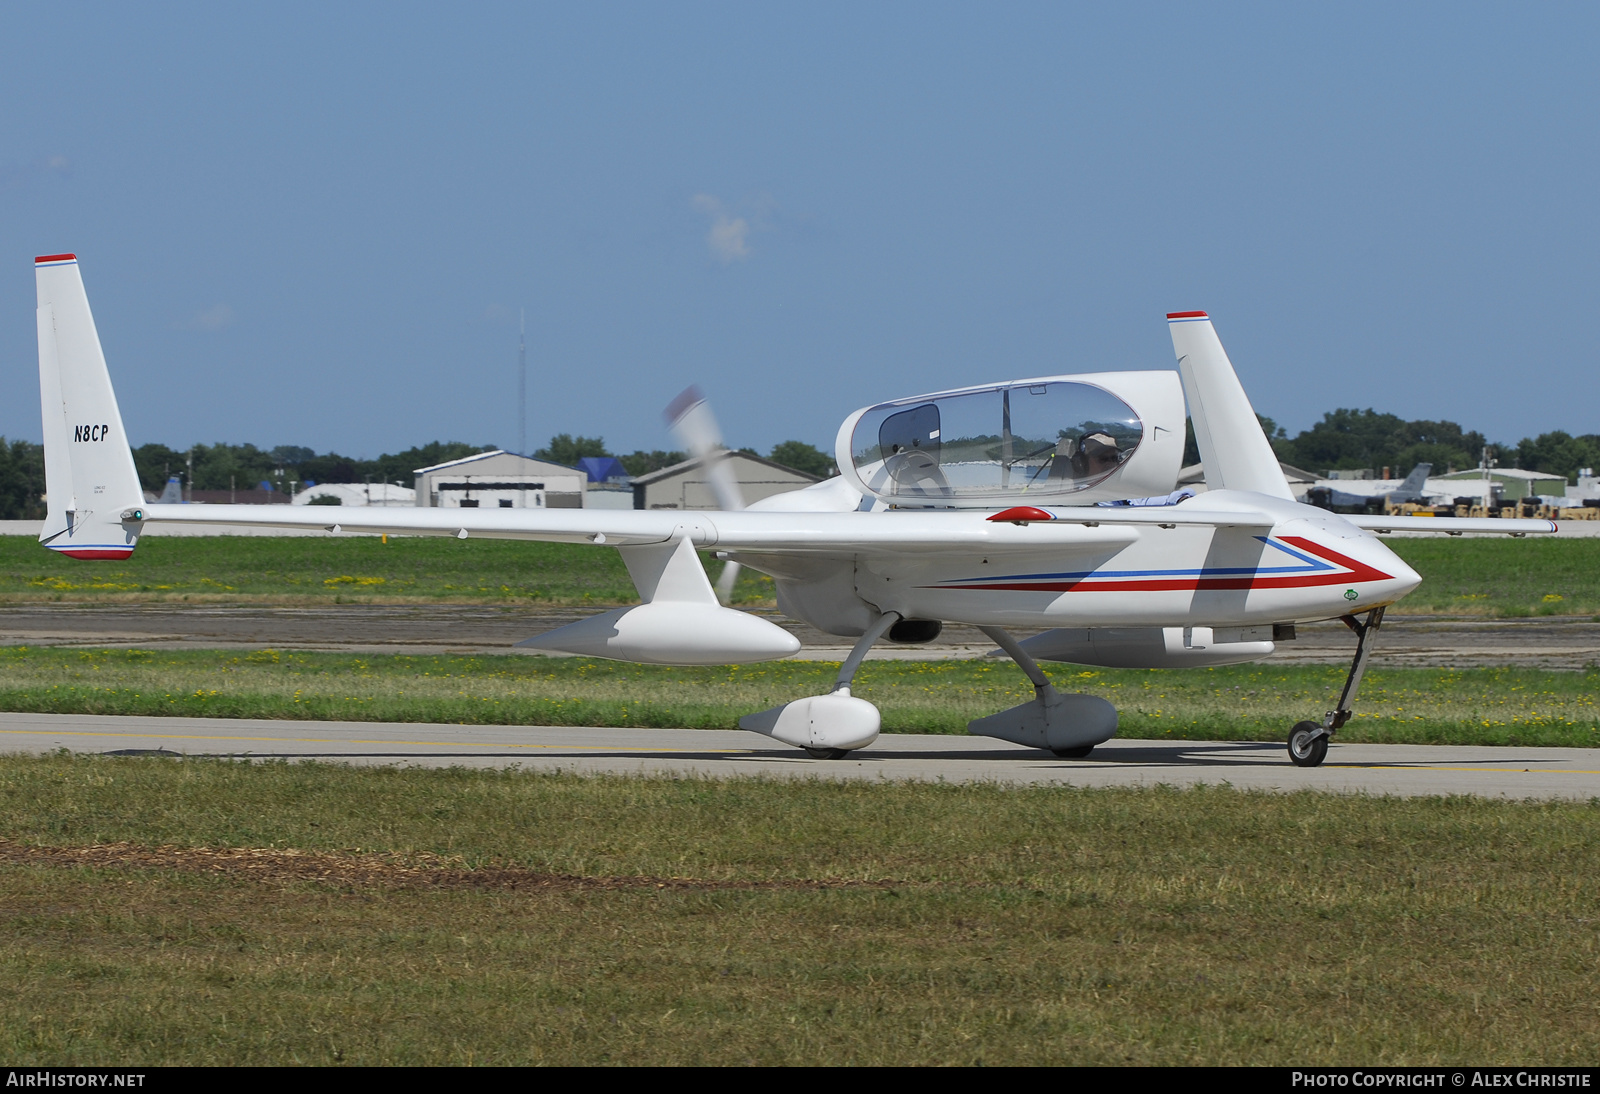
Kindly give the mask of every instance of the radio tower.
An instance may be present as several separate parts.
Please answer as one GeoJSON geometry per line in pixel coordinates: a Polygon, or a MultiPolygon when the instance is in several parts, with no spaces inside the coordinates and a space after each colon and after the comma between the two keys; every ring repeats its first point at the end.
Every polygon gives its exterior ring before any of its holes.
{"type": "Polygon", "coordinates": [[[526,431],[526,360],[525,337],[525,308],[519,310],[519,445],[518,454],[527,456],[526,431]]]}

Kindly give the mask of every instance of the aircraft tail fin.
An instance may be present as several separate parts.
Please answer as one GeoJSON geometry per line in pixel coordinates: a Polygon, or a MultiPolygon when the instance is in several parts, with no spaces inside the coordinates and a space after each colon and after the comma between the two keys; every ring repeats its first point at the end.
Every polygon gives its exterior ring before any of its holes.
{"type": "Polygon", "coordinates": [[[1246,490],[1286,499],[1293,499],[1278,459],[1264,433],[1206,312],[1182,312],[1168,314],[1169,327],[1208,485],[1214,489],[1246,490]]]}
{"type": "Polygon", "coordinates": [[[1433,464],[1426,462],[1416,464],[1406,478],[1400,485],[1397,492],[1408,494],[1420,494],[1424,488],[1432,469],[1433,464]]]}
{"type": "Polygon", "coordinates": [[[125,559],[132,553],[142,526],[143,496],[75,255],[65,254],[36,258],[37,325],[47,489],[47,518],[39,540],[54,551],[79,559],[125,559]]]}

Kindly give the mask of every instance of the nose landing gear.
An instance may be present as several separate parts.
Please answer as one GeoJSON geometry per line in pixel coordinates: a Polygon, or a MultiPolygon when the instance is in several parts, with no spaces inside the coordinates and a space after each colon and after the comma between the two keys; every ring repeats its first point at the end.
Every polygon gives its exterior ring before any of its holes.
{"type": "Polygon", "coordinates": [[[1288,750],[1291,761],[1297,766],[1308,767],[1318,766],[1325,760],[1330,740],[1329,735],[1323,731],[1322,724],[1307,720],[1296,724],[1291,731],[1288,740],[1288,750]]]}
{"type": "Polygon", "coordinates": [[[1352,715],[1352,705],[1367,667],[1375,635],[1381,625],[1385,609],[1378,607],[1367,613],[1365,623],[1352,615],[1342,617],[1342,621],[1357,635],[1357,647],[1348,676],[1335,709],[1328,711],[1320,724],[1309,720],[1297,723],[1290,732],[1287,745],[1290,760],[1297,767],[1319,767],[1325,760],[1332,734],[1344,725],[1352,715]]]}

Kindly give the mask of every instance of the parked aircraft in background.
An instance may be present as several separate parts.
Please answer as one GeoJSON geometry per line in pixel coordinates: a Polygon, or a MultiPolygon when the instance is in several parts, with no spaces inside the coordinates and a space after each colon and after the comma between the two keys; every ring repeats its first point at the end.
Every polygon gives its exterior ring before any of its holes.
{"type": "MultiPolygon", "coordinates": [[[[1168,668],[1236,663],[1266,658],[1299,622],[1342,618],[1358,636],[1352,667],[1334,710],[1291,728],[1287,748],[1297,766],[1321,764],[1331,736],[1347,720],[1384,611],[1422,580],[1370,532],[1387,529],[1524,534],[1555,531],[1551,521],[1342,516],[1296,502],[1206,313],[1168,314],[1178,371],[1105,372],[1007,381],[877,403],[847,416],[835,444],[840,476],[742,508],[731,493],[716,512],[561,509],[354,509],[145,503],[74,255],[37,259],[37,321],[49,510],[40,541],[50,550],[78,559],[126,559],[149,522],[310,526],[345,531],[562,541],[618,549],[643,601],[538,635],[525,646],[643,663],[688,665],[768,661],[797,653],[799,641],[773,622],[722,605],[695,553],[699,548],[773,576],[781,610],[826,632],[858,639],[830,690],[742,718],[741,726],[824,757],[840,757],[877,737],[880,712],[850,690],[863,658],[877,641],[928,642],[947,620],[977,626],[1012,657],[1036,687],[1034,700],[970,723],[969,731],[1081,758],[1116,732],[1116,708],[1096,695],[1059,693],[1036,664],[1039,659],[1098,665],[1168,668]],[[1164,504],[1147,503],[1173,492],[1184,446],[1187,399],[1210,491],[1164,504]],[[1107,507],[1096,503],[1132,498],[1147,504],[1107,507]],[[1017,628],[1043,632],[1018,641],[1017,628]]],[[[687,429],[699,449],[714,441],[691,421],[687,429]]]]}
{"type": "Polygon", "coordinates": [[[1405,479],[1395,489],[1371,495],[1341,491],[1331,487],[1314,487],[1306,493],[1305,500],[1309,504],[1335,512],[1383,512],[1387,505],[1398,505],[1406,503],[1423,503],[1426,499],[1423,489],[1434,465],[1424,462],[1416,465],[1405,479]]]}

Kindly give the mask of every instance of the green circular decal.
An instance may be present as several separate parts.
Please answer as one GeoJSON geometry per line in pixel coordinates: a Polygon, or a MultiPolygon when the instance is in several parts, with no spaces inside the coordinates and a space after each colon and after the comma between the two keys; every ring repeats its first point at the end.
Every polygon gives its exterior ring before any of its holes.
{"type": "Polygon", "coordinates": [[[1347,589],[1344,594],[1344,599],[1351,601],[1357,599],[1359,595],[1357,591],[1353,589],[1347,589]]]}

